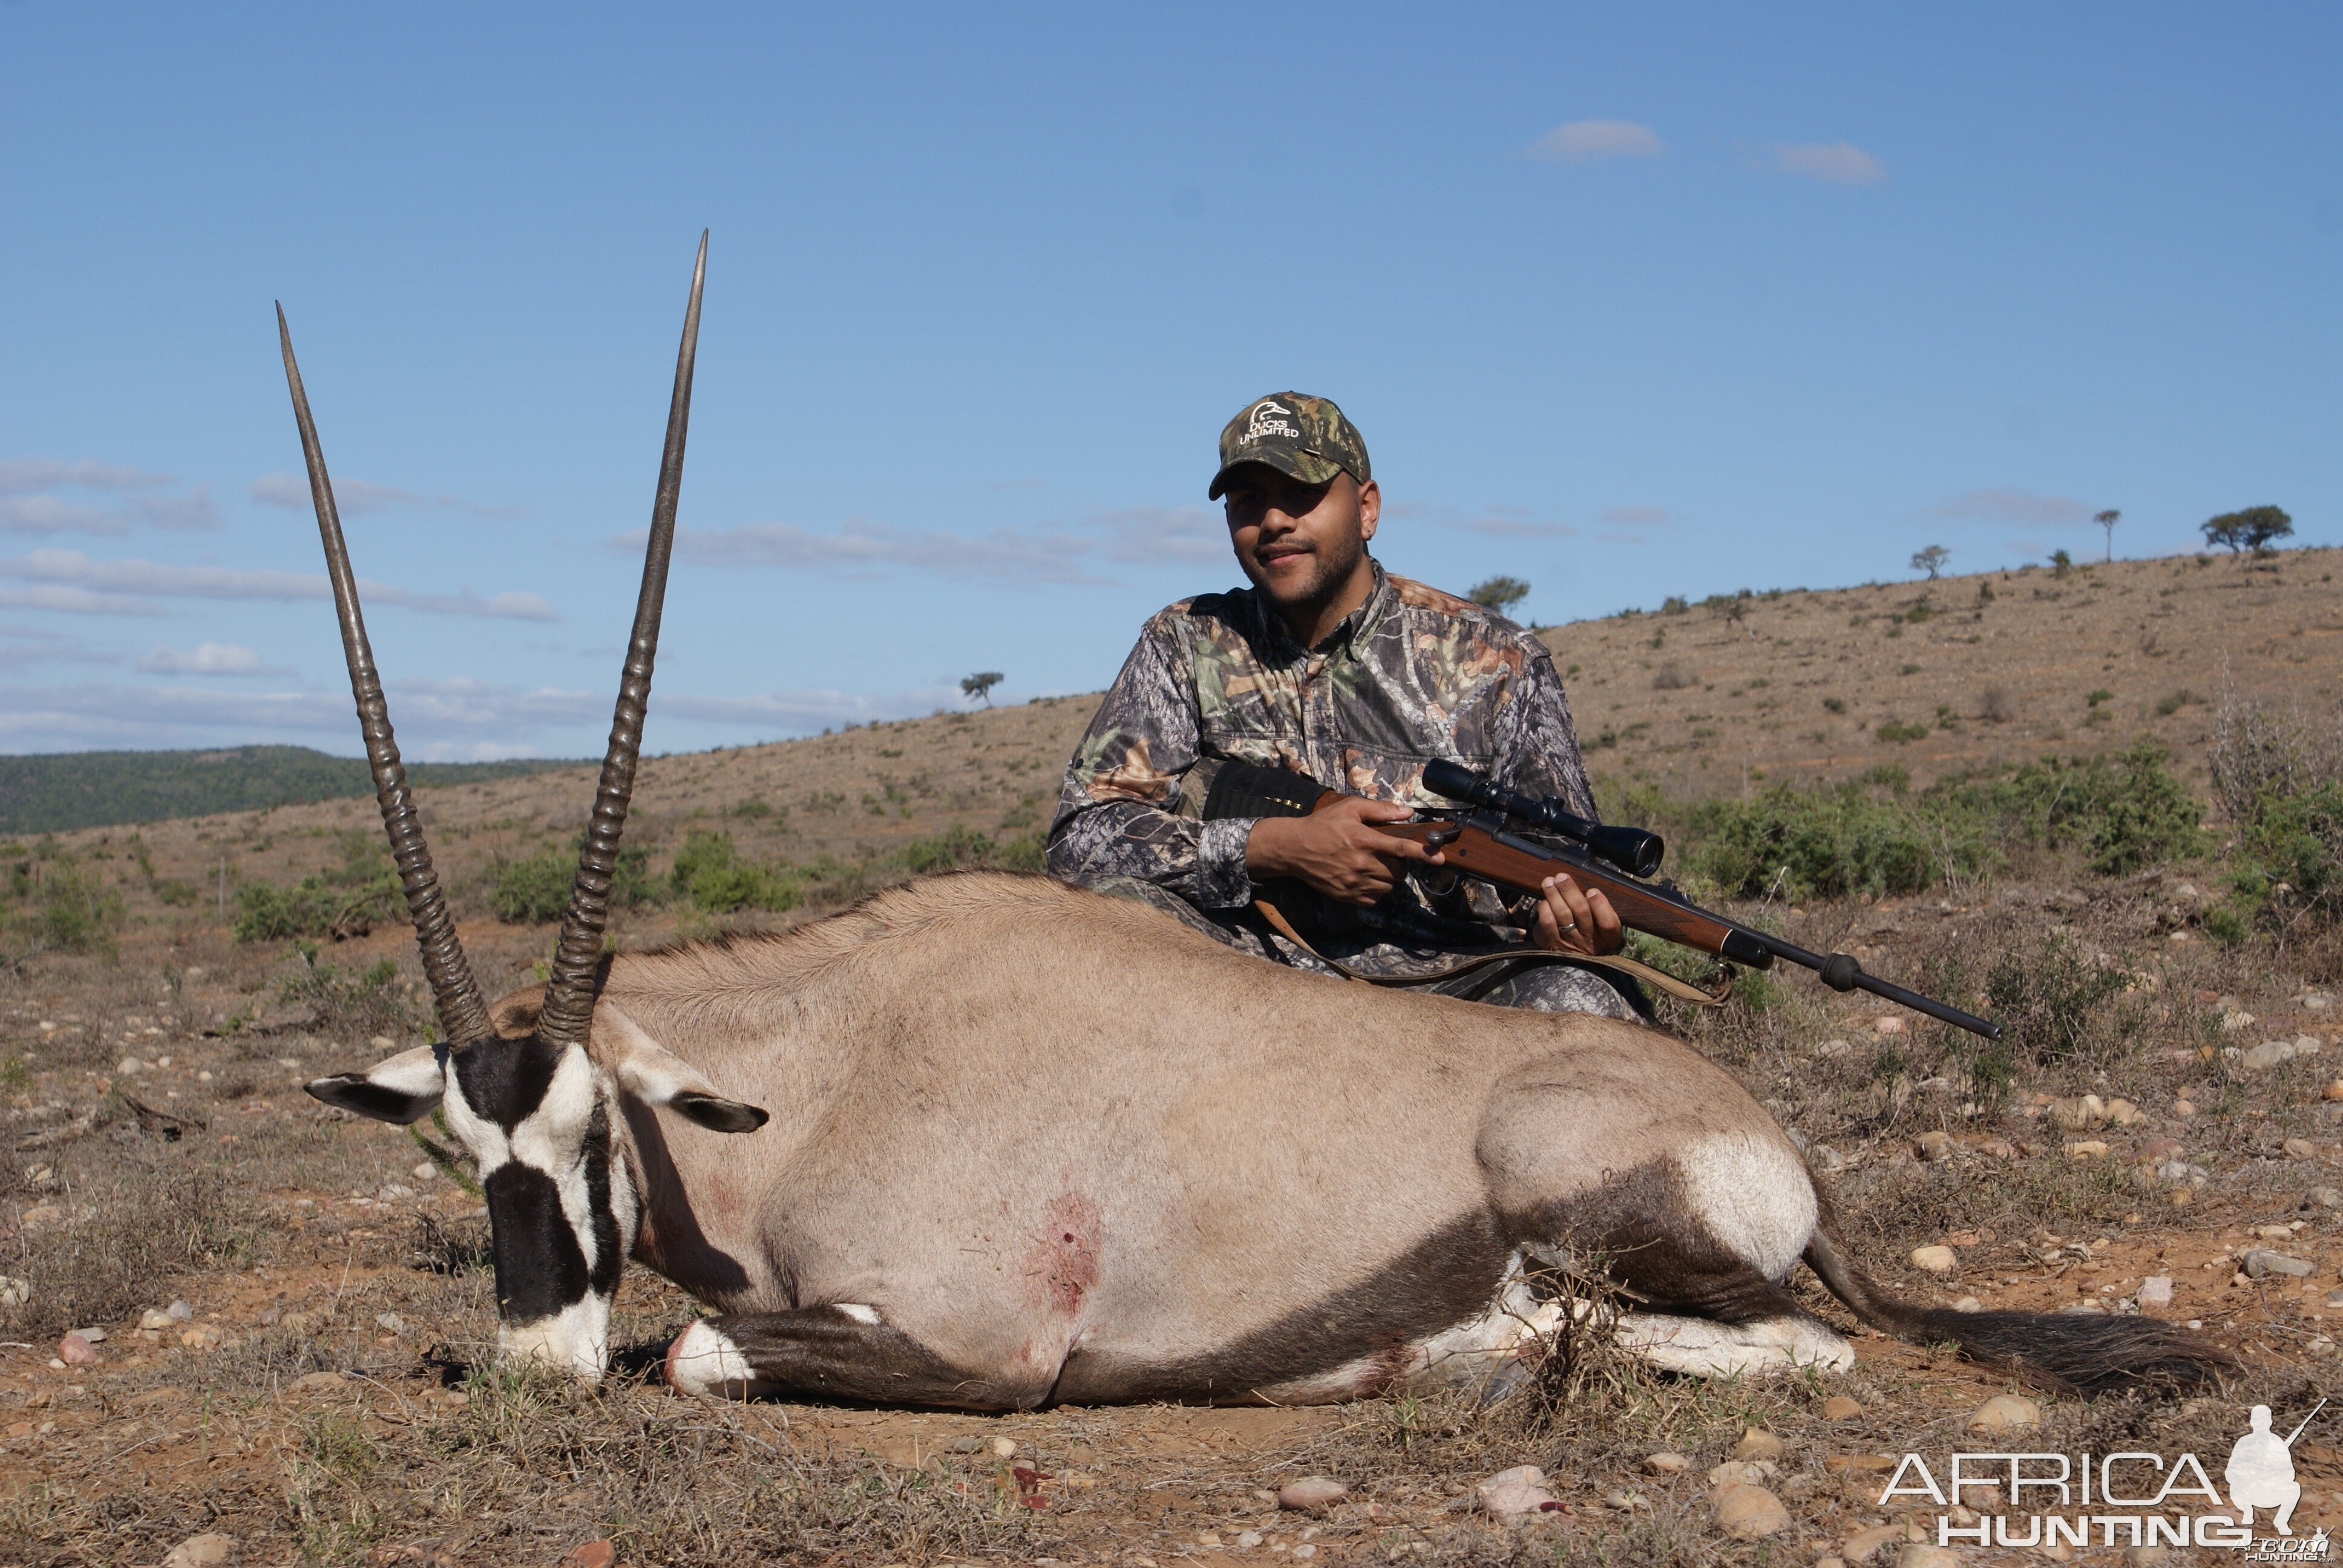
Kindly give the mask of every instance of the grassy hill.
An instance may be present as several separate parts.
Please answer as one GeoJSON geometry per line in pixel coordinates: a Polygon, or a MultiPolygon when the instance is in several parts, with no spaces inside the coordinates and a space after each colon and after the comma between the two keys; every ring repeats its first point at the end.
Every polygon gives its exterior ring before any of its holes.
{"type": "MultiPolygon", "coordinates": [[[[372,785],[364,759],[336,757],[306,747],[250,746],[202,751],[113,751],[0,757],[0,833],[45,832],[166,819],[371,795],[372,785]]],[[[409,764],[407,776],[417,787],[459,784],[575,766],[562,761],[518,760],[476,764],[409,764]]]]}

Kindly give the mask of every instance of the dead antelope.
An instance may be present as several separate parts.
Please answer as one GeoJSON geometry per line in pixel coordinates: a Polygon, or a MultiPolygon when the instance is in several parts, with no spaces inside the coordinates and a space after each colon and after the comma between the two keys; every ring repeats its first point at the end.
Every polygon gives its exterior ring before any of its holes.
{"type": "Polygon", "coordinates": [[[317,1098],[360,1115],[409,1123],[437,1106],[479,1165],[489,1210],[502,1351],[599,1375],[621,1264],[631,1256],[719,1310],[673,1341],[666,1374],[680,1387],[993,1409],[1068,1401],[1333,1402],[1423,1379],[1489,1382],[1563,1311],[1548,1268],[1599,1261],[1631,1302],[1622,1337],[1660,1365],[1697,1372],[1850,1362],[1846,1341],[1797,1304],[1784,1282],[1802,1259],[1862,1322],[2085,1388],[2200,1380],[2225,1363],[2217,1352],[2140,1318],[1947,1312],[1899,1302],[1857,1271],[1799,1150],[1729,1074],[1657,1030],[1592,1016],[1515,1011],[1337,982],[1237,955],[1147,908],[1034,878],[978,873],[919,880],[791,934],[603,958],[611,873],[638,759],[682,468],[706,236],[686,316],[642,585],[608,749],[548,984],[485,1005],[455,935],[401,771],[320,449],[288,338],[283,350],[366,743],[446,1041],[307,1085],[317,1098]]]}

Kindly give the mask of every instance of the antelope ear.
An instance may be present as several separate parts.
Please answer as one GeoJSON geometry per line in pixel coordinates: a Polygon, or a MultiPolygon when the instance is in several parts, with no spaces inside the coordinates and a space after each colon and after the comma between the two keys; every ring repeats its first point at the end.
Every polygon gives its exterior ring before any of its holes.
{"type": "Polygon", "coordinates": [[[769,1119],[767,1111],[723,1096],[701,1073],[658,1043],[607,1000],[597,1006],[594,1026],[597,1039],[610,1058],[612,1070],[621,1089],[646,1104],[667,1108],[708,1131],[743,1134],[761,1128],[769,1119]]]}
{"type": "Polygon", "coordinates": [[[337,1074],[310,1081],[304,1088],[317,1100],[359,1116],[400,1125],[411,1124],[430,1112],[440,1102],[444,1090],[444,1071],[437,1046],[425,1046],[392,1056],[363,1072],[337,1074]]]}

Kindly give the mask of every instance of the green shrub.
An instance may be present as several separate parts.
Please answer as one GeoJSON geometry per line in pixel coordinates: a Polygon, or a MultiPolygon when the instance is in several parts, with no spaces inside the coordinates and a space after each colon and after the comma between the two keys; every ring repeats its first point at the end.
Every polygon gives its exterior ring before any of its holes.
{"type": "Polygon", "coordinates": [[[2092,962],[2066,934],[2057,933],[2046,938],[2031,955],[2003,952],[1987,977],[1986,990],[1994,1017],[2004,1025],[2008,1042],[2043,1062],[2060,1060],[2083,1051],[2103,1020],[2110,1026],[2099,1033],[2118,1039],[2125,1031],[2108,1017],[2112,1000],[2122,993],[2127,978],[2121,970],[2092,962]]]}
{"type": "Polygon", "coordinates": [[[231,934],[236,941],[247,942],[329,935],[335,920],[347,900],[343,893],[313,874],[292,889],[283,889],[263,881],[240,882],[235,891],[236,912],[231,922],[231,934]]]}
{"type": "Polygon", "coordinates": [[[1746,800],[1711,800],[1691,809],[1684,827],[1690,844],[1682,859],[1688,870],[1731,896],[1754,897],[1765,895],[1780,877],[1782,893],[1798,899],[1916,891],[1948,875],[1968,875],[1985,867],[1990,851],[1979,837],[1930,821],[1890,785],[1849,783],[1825,789],[1772,788],[1746,800]]]}
{"type": "Polygon", "coordinates": [[[2343,913],[2343,784],[2329,782],[2293,794],[2266,796],[2242,833],[2231,884],[2258,909],[2265,922],[2281,928],[2305,917],[2324,923],[2343,913]]]}
{"type": "Polygon", "coordinates": [[[1745,799],[1670,800],[1651,785],[1605,791],[1613,819],[1660,827],[1675,841],[1675,863],[1725,896],[1758,897],[1774,890],[1792,899],[1908,892],[1990,870],[2016,845],[2082,849],[2096,870],[2117,876],[2203,847],[2197,822],[2201,808],[2169,770],[2161,750],[2145,743],[2116,757],[2028,764],[2006,777],[1946,779],[1914,793],[1906,769],[1882,763],[1857,780],[1823,788],[1778,785],[1745,799]]]}
{"type": "Polygon", "coordinates": [[[894,851],[887,858],[915,876],[975,867],[1036,871],[1041,869],[1040,841],[1029,833],[998,843],[984,833],[956,826],[930,838],[914,840],[894,851]]]}
{"type": "Polygon", "coordinates": [[[549,852],[517,859],[501,859],[492,864],[488,901],[493,914],[506,923],[546,923],[559,920],[571,890],[577,868],[575,857],[549,852]]]}
{"type": "Polygon", "coordinates": [[[387,847],[378,833],[349,829],[336,834],[342,859],[338,866],[308,875],[289,890],[257,881],[239,883],[236,890],[236,913],[231,921],[231,935],[239,941],[361,935],[397,909],[401,890],[387,847]]]}
{"type": "Polygon", "coordinates": [[[2209,909],[2203,917],[2203,925],[2207,933],[2224,945],[2234,947],[2243,942],[2250,933],[2252,928],[2249,920],[2234,907],[2226,903],[2209,909]]]}
{"type": "Polygon", "coordinates": [[[2094,870],[2117,877],[2203,848],[2198,824],[2203,809],[2169,769],[2165,752],[2152,742],[2141,741],[2123,753],[2084,759],[2049,759],[2023,765],[2008,779],[1951,785],[1947,798],[1957,808],[2001,819],[2007,831],[2047,847],[2081,844],[2094,870]]]}
{"type": "Polygon", "coordinates": [[[1923,739],[1931,732],[1926,726],[1904,723],[1891,719],[1879,723],[1875,732],[1876,739],[1884,742],[1901,743],[1923,739]]]}
{"type": "Polygon", "coordinates": [[[49,865],[41,879],[26,918],[31,935],[39,948],[78,951],[106,945],[123,917],[123,902],[119,890],[104,885],[96,873],[68,862],[49,865]]]}
{"type": "Polygon", "coordinates": [[[796,907],[802,900],[802,887],[794,873],[779,873],[739,858],[729,833],[694,829],[676,856],[671,874],[672,887],[705,913],[728,913],[749,908],[780,911],[796,907]]]}
{"type": "MultiPolygon", "coordinates": [[[[500,859],[492,864],[488,900],[493,913],[506,923],[549,923],[559,920],[567,907],[577,872],[577,848],[551,851],[519,859],[500,859]]],[[[658,887],[650,873],[649,849],[622,843],[616,857],[611,900],[615,907],[630,908],[656,900],[658,887]]]]}
{"type": "Polygon", "coordinates": [[[379,1035],[399,1036],[412,1029],[415,1020],[395,963],[386,957],[361,971],[343,971],[316,961],[316,948],[305,942],[300,951],[306,966],[302,973],[280,987],[281,999],[289,1003],[307,1004],[316,1010],[312,1027],[333,1035],[365,1038],[379,1035]]]}

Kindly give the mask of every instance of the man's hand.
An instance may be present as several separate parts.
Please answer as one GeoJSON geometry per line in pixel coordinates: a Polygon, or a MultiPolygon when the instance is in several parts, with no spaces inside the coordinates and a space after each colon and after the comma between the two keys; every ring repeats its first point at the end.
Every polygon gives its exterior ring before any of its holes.
{"type": "Polygon", "coordinates": [[[1264,817],[1254,823],[1246,844],[1246,867],[1254,879],[1293,876],[1331,899],[1360,905],[1372,905],[1390,891],[1406,862],[1439,866],[1443,859],[1414,841],[1379,831],[1373,824],[1403,822],[1415,815],[1408,806],[1347,796],[1335,804],[1306,817],[1264,817]]]}
{"type": "Polygon", "coordinates": [[[1537,946],[1554,952],[1604,955],[1618,952],[1624,945],[1623,923],[1600,889],[1583,890],[1568,873],[1563,872],[1544,879],[1542,900],[1537,908],[1534,940],[1537,946]]]}

